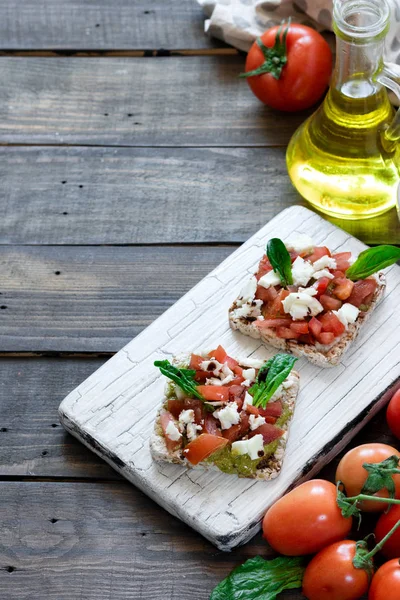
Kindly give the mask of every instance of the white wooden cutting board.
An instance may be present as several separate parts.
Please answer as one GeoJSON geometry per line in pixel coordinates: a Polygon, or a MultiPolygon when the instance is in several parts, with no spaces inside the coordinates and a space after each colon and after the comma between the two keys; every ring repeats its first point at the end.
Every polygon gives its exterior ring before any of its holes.
{"type": "Polygon", "coordinates": [[[61,420],[66,429],[167,510],[197,530],[222,550],[228,550],[249,540],[260,528],[260,522],[267,508],[295,483],[311,477],[340,450],[389,398],[390,391],[400,386],[400,267],[393,266],[386,270],[387,286],[385,296],[354,344],[336,368],[321,369],[302,359],[295,365],[301,376],[301,385],[282,470],[278,478],[269,482],[242,479],[226,474],[187,469],[178,465],[153,463],[149,449],[149,439],[156,413],[162,398],[165,380],[153,366],[154,360],[201,349],[210,349],[221,343],[232,356],[270,357],[276,351],[260,346],[260,342],[229,330],[227,315],[228,308],[258,263],[269,238],[278,237],[285,239],[294,234],[305,233],[310,234],[317,245],[327,245],[331,250],[360,252],[365,247],[362,243],[305,208],[294,206],[280,213],[152,324],[64,399],[60,407],[61,420]]]}

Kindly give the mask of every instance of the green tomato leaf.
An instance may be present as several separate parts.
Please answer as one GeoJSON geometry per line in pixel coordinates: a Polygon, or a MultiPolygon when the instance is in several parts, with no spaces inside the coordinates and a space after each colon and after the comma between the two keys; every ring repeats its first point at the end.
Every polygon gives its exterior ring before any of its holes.
{"type": "Polygon", "coordinates": [[[346,518],[355,516],[358,520],[358,529],[361,524],[361,512],[357,505],[356,501],[349,500],[342,490],[340,489],[343,484],[340,480],[337,483],[337,499],[336,497],[337,504],[341,511],[343,517],[346,518]]]}
{"type": "Polygon", "coordinates": [[[346,277],[354,281],[366,278],[382,269],[391,265],[400,260],[400,248],[390,245],[382,245],[375,247],[366,249],[365,251],[361,252],[356,261],[346,271],[346,277]]]}
{"type": "Polygon", "coordinates": [[[266,251],[268,258],[273,268],[274,272],[278,273],[280,277],[283,286],[286,287],[293,284],[292,267],[290,255],[281,239],[277,238],[273,238],[268,241],[266,251]]]}
{"type": "Polygon", "coordinates": [[[257,556],[248,560],[237,568],[213,590],[209,600],[276,600],[278,594],[286,589],[292,589],[301,587],[305,569],[303,557],[280,557],[273,560],[265,560],[259,556],[257,556]]]}
{"type": "Polygon", "coordinates": [[[281,384],[289,375],[295,363],[298,359],[297,358],[286,354],[278,353],[264,364],[260,369],[255,384],[249,389],[249,393],[253,396],[253,406],[266,408],[267,403],[281,384]]]}
{"type": "Polygon", "coordinates": [[[180,369],[171,364],[167,359],[162,361],[155,361],[154,366],[158,367],[163,375],[175,382],[188,396],[198,398],[203,400],[203,398],[197,389],[194,379],[196,371],[188,369],[180,369]]]}
{"type": "Polygon", "coordinates": [[[363,467],[368,473],[368,477],[361,491],[362,494],[372,495],[381,490],[386,488],[389,493],[390,498],[395,498],[395,484],[392,476],[399,472],[399,464],[400,458],[395,455],[393,455],[379,463],[364,463],[363,467]]]}

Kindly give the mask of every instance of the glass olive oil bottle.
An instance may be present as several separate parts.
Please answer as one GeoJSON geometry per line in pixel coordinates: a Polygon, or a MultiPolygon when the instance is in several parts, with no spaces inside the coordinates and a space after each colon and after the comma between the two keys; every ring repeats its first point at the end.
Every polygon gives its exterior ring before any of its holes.
{"type": "Polygon", "coordinates": [[[383,61],[384,42],[388,28],[390,12],[385,0],[336,0],[334,4],[334,28],[337,38],[336,64],[329,91],[321,106],[294,134],[289,144],[286,155],[288,170],[292,182],[303,197],[320,210],[330,215],[351,219],[365,218],[383,213],[395,205],[397,185],[400,179],[400,110],[398,115],[390,104],[385,85],[400,96],[400,88],[383,61]]]}

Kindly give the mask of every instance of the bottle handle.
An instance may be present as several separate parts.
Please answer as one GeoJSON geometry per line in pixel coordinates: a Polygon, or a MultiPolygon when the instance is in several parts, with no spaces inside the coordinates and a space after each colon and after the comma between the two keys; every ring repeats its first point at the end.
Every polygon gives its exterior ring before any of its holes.
{"type": "MultiPolygon", "coordinates": [[[[384,64],[383,68],[379,73],[376,79],[380,83],[394,93],[400,103],[400,73],[395,72],[390,65],[384,64]]],[[[400,138],[400,109],[398,109],[395,116],[392,121],[384,131],[383,134],[386,142],[392,144],[397,142],[400,138]]]]}

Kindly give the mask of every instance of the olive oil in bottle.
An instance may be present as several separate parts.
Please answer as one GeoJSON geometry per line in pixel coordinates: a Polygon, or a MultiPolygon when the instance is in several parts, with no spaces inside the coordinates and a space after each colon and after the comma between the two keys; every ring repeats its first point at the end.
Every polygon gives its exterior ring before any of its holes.
{"type": "Polygon", "coordinates": [[[384,40],[387,30],[389,12],[385,0],[336,0],[334,10],[337,39],[337,62],[330,89],[322,105],[295,133],[288,146],[287,155],[288,172],[295,187],[315,207],[328,214],[350,219],[358,219],[381,214],[395,205],[397,188],[400,178],[400,128],[386,91],[380,80],[383,73],[386,85],[387,79],[382,59],[384,40]]]}

